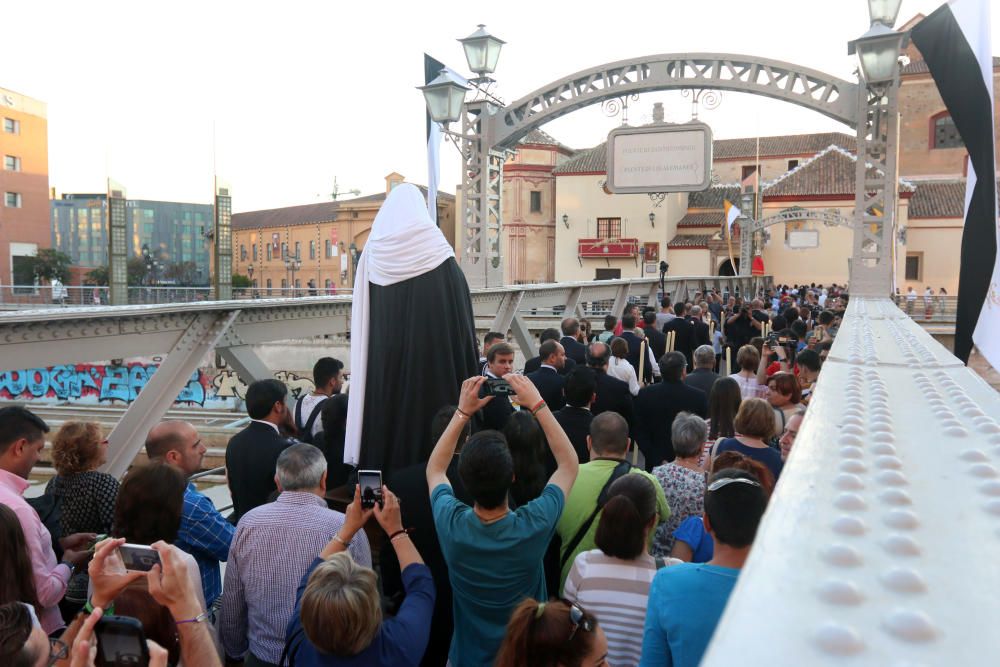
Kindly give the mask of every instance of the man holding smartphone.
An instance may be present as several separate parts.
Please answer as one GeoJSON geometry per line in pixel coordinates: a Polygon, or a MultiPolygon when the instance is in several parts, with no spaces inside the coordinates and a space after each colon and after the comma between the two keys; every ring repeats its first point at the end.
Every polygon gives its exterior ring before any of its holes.
{"type": "Polygon", "coordinates": [[[502,641],[511,612],[523,598],[547,599],[546,583],[542,561],[578,471],[578,457],[569,440],[533,384],[525,377],[509,374],[504,377],[516,393],[520,404],[537,418],[558,467],[539,497],[512,511],[508,508],[508,493],[513,480],[513,462],[503,434],[490,430],[477,432],[465,443],[459,461],[459,474],[474,503],[472,507],[456,499],[446,473],[460,435],[470,418],[490,403],[507,399],[495,396],[482,397],[480,389],[487,379],[481,376],[466,380],[462,385],[458,407],[427,463],[427,479],[435,525],[452,584],[455,627],[448,659],[453,667],[491,664],[502,641]]]}

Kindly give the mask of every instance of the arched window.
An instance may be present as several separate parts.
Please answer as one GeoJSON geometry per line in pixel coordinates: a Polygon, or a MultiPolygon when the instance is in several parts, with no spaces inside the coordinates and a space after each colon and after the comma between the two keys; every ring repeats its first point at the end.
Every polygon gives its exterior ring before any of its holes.
{"type": "Polygon", "coordinates": [[[930,148],[934,149],[962,147],[963,143],[953,119],[947,111],[943,111],[931,117],[931,127],[930,148]]]}

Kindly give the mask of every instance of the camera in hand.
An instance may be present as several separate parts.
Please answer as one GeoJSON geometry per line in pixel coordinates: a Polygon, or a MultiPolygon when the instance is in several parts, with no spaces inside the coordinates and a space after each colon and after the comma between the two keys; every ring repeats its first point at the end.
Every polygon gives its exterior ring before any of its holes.
{"type": "Polygon", "coordinates": [[[149,571],[156,565],[160,564],[160,557],[158,552],[151,547],[146,545],[126,544],[121,545],[117,550],[125,568],[131,571],[149,571]]]}
{"type": "Polygon", "coordinates": [[[376,503],[381,507],[383,506],[382,483],[382,474],[380,470],[358,470],[358,483],[360,487],[361,497],[361,505],[363,509],[370,509],[375,507],[376,503]]]}
{"type": "Polygon", "coordinates": [[[515,391],[507,381],[501,378],[487,378],[486,382],[488,394],[494,396],[507,396],[514,395],[515,391]]]}

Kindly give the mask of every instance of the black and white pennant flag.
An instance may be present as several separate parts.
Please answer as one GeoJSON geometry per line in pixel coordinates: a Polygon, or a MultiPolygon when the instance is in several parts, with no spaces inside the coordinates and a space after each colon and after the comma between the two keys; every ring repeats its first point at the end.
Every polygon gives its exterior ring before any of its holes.
{"type": "Polygon", "coordinates": [[[974,343],[994,368],[1000,368],[1000,264],[997,250],[1000,243],[995,159],[993,65],[990,29],[990,0],[951,0],[918,23],[911,31],[912,40],[922,54],[944,102],[968,151],[969,161],[959,279],[958,308],[954,352],[966,364],[974,343]]]}
{"type": "MultiPolygon", "coordinates": [[[[433,221],[438,224],[436,200],[438,191],[440,172],[440,148],[442,136],[440,126],[431,119],[430,113],[426,111],[426,129],[428,164],[427,197],[428,210],[433,221]]],[[[425,86],[434,80],[446,66],[442,63],[424,53],[425,86]]]]}

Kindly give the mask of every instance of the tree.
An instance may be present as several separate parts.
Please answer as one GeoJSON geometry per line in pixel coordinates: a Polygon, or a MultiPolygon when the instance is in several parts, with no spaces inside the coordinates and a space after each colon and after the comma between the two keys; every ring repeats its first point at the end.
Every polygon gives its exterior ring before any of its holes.
{"type": "Polygon", "coordinates": [[[252,287],[252,281],[249,277],[239,274],[232,274],[232,288],[248,288],[252,287]]]}
{"type": "Polygon", "coordinates": [[[99,266],[89,271],[84,278],[84,284],[96,286],[109,286],[108,266],[99,266]]]}
{"type": "Polygon", "coordinates": [[[179,285],[189,286],[194,283],[197,270],[197,265],[192,261],[184,261],[168,264],[163,271],[163,277],[168,280],[173,280],[179,285]]]}
{"type": "Polygon", "coordinates": [[[39,249],[31,261],[32,272],[42,282],[49,282],[55,277],[65,284],[69,279],[72,262],[70,256],[54,248],[39,249]]]}

